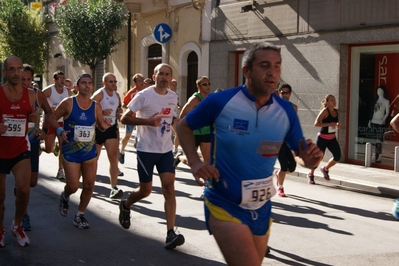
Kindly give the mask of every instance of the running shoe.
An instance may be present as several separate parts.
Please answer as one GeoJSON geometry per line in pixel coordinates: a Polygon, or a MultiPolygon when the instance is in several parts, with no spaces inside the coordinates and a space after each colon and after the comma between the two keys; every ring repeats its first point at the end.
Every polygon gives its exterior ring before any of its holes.
{"type": "Polygon", "coordinates": [[[176,169],[178,165],[180,162],[180,156],[184,154],[182,152],[178,152],[174,157],[174,163],[173,165],[175,169],[176,169]]]}
{"type": "Polygon", "coordinates": [[[17,238],[18,245],[22,247],[28,246],[30,243],[30,241],[28,237],[23,230],[22,226],[20,225],[19,224],[17,228],[14,227],[14,221],[11,225],[11,232],[13,236],[17,238]]]}
{"type": "Polygon", "coordinates": [[[23,227],[24,231],[31,231],[31,229],[30,218],[28,214],[27,214],[23,216],[22,225],[22,229],[23,227]]]}
{"type": "Polygon", "coordinates": [[[120,152],[119,155],[119,162],[122,164],[124,164],[125,160],[125,154],[120,152]]]}
{"type": "Polygon", "coordinates": [[[282,197],[286,197],[286,194],[284,192],[284,188],[283,187],[279,187],[277,193],[278,195],[282,197]]]}
{"type": "Polygon", "coordinates": [[[65,174],[64,169],[59,169],[57,173],[56,178],[57,179],[61,181],[61,180],[65,180],[65,174]]]}
{"type": "Polygon", "coordinates": [[[265,257],[268,257],[270,253],[270,247],[269,249],[268,245],[265,253],[265,257]]]}
{"type": "Polygon", "coordinates": [[[308,182],[310,184],[316,184],[314,180],[314,175],[311,175],[310,172],[307,176],[308,182]]]}
{"type": "Polygon", "coordinates": [[[65,217],[66,217],[69,211],[69,200],[64,200],[64,192],[62,192],[60,197],[59,210],[61,215],[65,217]]]}
{"type": "Polygon", "coordinates": [[[169,230],[167,234],[165,245],[165,249],[173,249],[180,245],[184,244],[185,240],[184,236],[180,234],[176,234],[173,230],[169,230]]]}
{"type": "Polygon", "coordinates": [[[120,209],[119,217],[119,222],[122,227],[126,229],[129,229],[131,224],[130,219],[130,209],[126,209],[124,205],[126,201],[127,200],[121,200],[121,201],[119,205],[119,211],[120,209]]]}
{"type": "Polygon", "coordinates": [[[5,246],[5,242],[4,237],[5,233],[5,230],[4,227],[0,234],[0,248],[4,248],[5,246]]]}
{"type": "Polygon", "coordinates": [[[124,173],[121,171],[120,170],[118,167],[118,176],[124,176],[124,173]]]}
{"type": "Polygon", "coordinates": [[[111,188],[110,197],[109,195],[110,199],[118,199],[122,198],[123,194],[123,191],[122,190],[117,188],[116,186],[115,188],[111,188]]]}
{"type": "Polygon", "coordinates": [[[321,167],[320,169],[324,176],[324,179],[328,181],[330,180],[329,173],[329,171],[324,169],[326,168],[325,167],[321,167]]]}
{"type": "Polygon", "coordinates": [[[78,227],[80,229],[87,229],[89,228],[89,224],[87,220],[85,219],[84,214],[79,214],[81,215],[75,215],[75,217],[73,221],[74,226],[78,227]]]}

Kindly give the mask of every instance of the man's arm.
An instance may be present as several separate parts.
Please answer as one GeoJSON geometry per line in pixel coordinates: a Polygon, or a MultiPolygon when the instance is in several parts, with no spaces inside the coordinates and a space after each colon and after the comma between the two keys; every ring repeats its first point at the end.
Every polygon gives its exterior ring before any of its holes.
{"type": "Polygon", "coordinates": [[[144,119],[146,118],[138,118],[135,116],[132,115],[136,114],[129,109],[127,110],[126,110],[122,116],[121,120],[122,124],[129,125],[142,125],[153,126],[157,126],[160,124],[161,120],[161,115],[160,117],[158,113],[153,114],[151,117],[144,119]]]}
{"type": "Polygon", "coordinates": [[[180,117],[180,119],[185,117],[193,108],[199,104],[200,100],[198,97],[194,96],[191,96],[188,101],[183,107],[180,113],[179,119],[180,117]]]}
{"type": "Polygon", "coordinates": [[[219,179],[219,172],[216,168],[209,164],[202,161],[199,156],[197,152],[197,148],[195,145],[194,135],[192,130],[187,123],[186,118],[182,118],[179,122],[177,126],[177,134],[179,137],[179,142],[183,149],[186,156],[193,175],[195,177],[196,181],[199,185],[204,186],[207,179],[213,177],[217,182],[219,179]]]}
{"type": "Polygon", "coordinates": [[[390,122],[390,124],[392,127],[396,132],[399,132],[399,112],[390,122]]]}
{"type": "Polygon", "coordinates": [[[70,98],[65,98],[55,109],[51,114],[48,120],[50,126],[54,128],[59,136],[65,141],[68,142],[67,135],[69,131],[64,130],[59,126],[58,121],[60,118],[65,116],[70,113],[71,108],[72,104],[72,99],[70,98]]]}

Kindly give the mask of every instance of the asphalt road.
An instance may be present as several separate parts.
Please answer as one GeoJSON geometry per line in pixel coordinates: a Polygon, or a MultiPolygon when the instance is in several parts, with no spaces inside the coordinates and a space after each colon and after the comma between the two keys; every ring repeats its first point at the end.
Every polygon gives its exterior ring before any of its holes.
{"type": "MultiPolygon", "coordinates": [[[[163,208],[163,199],[158,176],[154,175],[153,194],[132,207],[132,227],[127,231],[118,224],[118,201],[108,200],[109,192],[108,163],[105,151],[100,156],[95,193],[86,213],[86,217],[90,223],[90,229],[80,230],[73,226],[72,221],[77,208],[80,191],[71,197],[70,212],[68,217],[62,217],[58,210],[59,195],[64,184],[54,178],[57,171],[57,159],[51,154],[41,154],[40,180],[37,187],[32,189],[29,211],[31,217],[32,231],[28,233],[32,244],[25,248],[18,247],[15,240],[6,229],[6,248],[0,250],[0,265],[172,265],[225,265],[224,260],[216,243],[206,230],[203,215],[203,205],[200,199],[202,188],[197,186],[187,167],[183,166],[178,168],[176,177],[177,213],[176,224],[179,232],[185,236],[186,244],[171,251],[163,249],[166,232],[163,208]]],[[[399,249],[398,242],[399,230],[398,221],[389,213],[393,203],[391,199],[318,185],[314,186],[308,185],[304,179],[291,176],[286,181],[287,198],[274,197],[274,223],[269,244],[272,250],[270,257],[265,259],[262,265],[395,265],[399,260],[399,249]]],[[[126,153],[126,164],[119,166],[125,175],[119,179],[120,188],[125,191],[125,199],[129,191],[137,187],[136,159],[134,152],[126,153]]],[[[7,229],[13,218],[14,206],[13,179],[10,174],[7,178],[7,187],[6,210],[4,222],[7,229]]]]}

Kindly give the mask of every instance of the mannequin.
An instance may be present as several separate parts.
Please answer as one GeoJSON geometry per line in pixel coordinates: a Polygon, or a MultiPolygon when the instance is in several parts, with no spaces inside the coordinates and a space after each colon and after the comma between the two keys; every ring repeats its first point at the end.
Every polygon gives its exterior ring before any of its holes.
{"type": "Polygon", "coordinates": [[[377,97],[374,103],[373,108],[371,114],[371,118],[368,125],[371,130],[373,138],[376,139],[375,148],[375,162],[381,162],[382,145],[385,128],[385,122],[389,115],[390,103],[386,95],[386,90],[384,86],[379,86],[377,89],[377,97]]]}

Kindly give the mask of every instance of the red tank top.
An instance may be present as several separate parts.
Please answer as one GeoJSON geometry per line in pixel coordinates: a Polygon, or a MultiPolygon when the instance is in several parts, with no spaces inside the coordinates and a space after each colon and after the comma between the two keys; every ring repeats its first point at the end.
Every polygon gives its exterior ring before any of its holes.
{"type": "Polygon", "coordinates": [[[27,138],[29,114],[32,112],[32,108],[30,104],[29,93],[28,89],[24,87],[23,90],[23,95],[20,100],[16,102],[12,102],[6,97],[3,86],[0,86],[0,117],[8,127],[8,129],[4,134],[0,135],[0,159],[9,159],[14,158],[30,149],[28,138],[27,138]]]}

